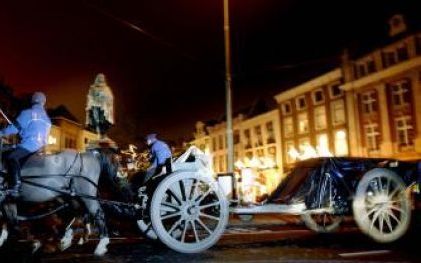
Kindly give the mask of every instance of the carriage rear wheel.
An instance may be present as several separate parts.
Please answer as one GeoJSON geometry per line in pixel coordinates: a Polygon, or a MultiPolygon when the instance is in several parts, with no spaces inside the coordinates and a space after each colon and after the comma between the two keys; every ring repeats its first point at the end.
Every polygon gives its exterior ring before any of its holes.
{"type": "Polygon", "coordinates": [[[301,217],[307,227],[312,230],[318,233],[330,233],[335,231],[338,229],[344,218],[342,215],[335,215],[328,213],[306,213],[302,215],[301,216],[301,217]]]}
{"type": "Polygon", "coordinates": [[[152,197],[151,208],[151,220],[153,227],[160,241],[169,247],[179,252],[186,253],[198,253],[214,245],[222,235],[228,222],[229,212],[228,203],[222,191],[215,180],[208,176],[195,172],[185,172],[181,171],[173,174],[164,179],[157,187],[152,197]]]}
{"type": "Polygon", "coordinates": [[[360,229],[366,234],[375,240],[382,243],[392,242],[403,236],[406,232],[410,224],[411,210],[410,201],[406,194],[406,187],[404,182],[397,174],[390,170],[382,168],[376,168],[366,173],[359,182],[353,204],[353,211],[355,220],[360,229]]]}

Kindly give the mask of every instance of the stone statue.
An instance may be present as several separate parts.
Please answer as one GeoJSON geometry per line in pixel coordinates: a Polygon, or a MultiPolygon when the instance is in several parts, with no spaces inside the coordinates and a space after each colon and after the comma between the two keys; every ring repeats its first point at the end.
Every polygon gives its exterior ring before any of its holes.
{"type": "Polygon", "coordinates": [[[87,96],[86,115],[86,126],[97,133],[102,137],[114,123],[114,98],[111,89],[107,84],[104,74],[101,73],[96,76],[95,82],[90,86],[89,92],[87,96]]]}

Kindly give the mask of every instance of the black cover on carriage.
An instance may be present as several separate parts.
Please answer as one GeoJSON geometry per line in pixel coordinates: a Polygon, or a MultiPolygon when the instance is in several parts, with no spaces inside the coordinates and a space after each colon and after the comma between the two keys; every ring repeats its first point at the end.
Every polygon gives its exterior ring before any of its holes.
{"type": "Polygon", "coordinates": [[[332,203],[335,213],[342,214],[349,212],[351,200],[360,179],[366,172],[374,168],[386,168],[392,170],[402,177],[407,185],[417,180],[417,178],[421,171],[420,162],[404,162],[388,159],[354,158],[341,158],[332,157],[328,158],[319,158],[311,159],[297,163],[297,164],[275,190],[271,194],[268,199],[268,203],[279,203],[288,204],[305,203],[308,209],[326,208],[332,203]]]}

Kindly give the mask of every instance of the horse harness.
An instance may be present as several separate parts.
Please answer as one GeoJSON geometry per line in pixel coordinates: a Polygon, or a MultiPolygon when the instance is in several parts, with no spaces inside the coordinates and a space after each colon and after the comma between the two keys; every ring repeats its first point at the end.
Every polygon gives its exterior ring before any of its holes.
{"type": "Polygon", "coordinates": [[[93,181],[85,176],[82,175],[83,169],[84,168],[83,161],[83,156],[79,151],[75,156],[75,157],[72,163],[69,167],[64,174],[37,175],[31,175],[22,177],[22,182],[31,185],[42,188],[62,194],[67,195],[74,197],[77,195],[80,196],[80,194],[77,194],[74,188],[74,178],[80,178],[86,181],[91,184],[96,188],[98,188],[98,184],[93,181]],[[27,180],[29,179],[33,179],[51,177],[57,177],[55,176],[66,177],[70,177],[69,187],[62,190],[46,185],[27,180]],[[76,164],[78,159],[80,163],[79,172],[75,174],[70,174],[70,173],[76,164]]]}

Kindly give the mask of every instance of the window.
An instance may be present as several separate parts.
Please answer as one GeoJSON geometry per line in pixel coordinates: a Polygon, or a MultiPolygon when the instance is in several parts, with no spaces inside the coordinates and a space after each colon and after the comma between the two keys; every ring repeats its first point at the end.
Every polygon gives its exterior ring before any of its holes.
{"type": "Polygon", "coordinates": [[[275,165],[277,160],[277,155],[276,146],[272,146],[268,148],[268,156],[275,165]]]}
{"type": "Polygon", "coordinates": [[[275,139],[273,123],[274,122],[270,121],[266,123],[266,136],[267,134],[266,143],[269,144],[277,142],[275,140],[275,139]]]}
{"type": "Polygon", "coordinates": [[[416,39],[416,49],[417,55],[421,55],[421,36],[417,36],[416,39]]]}
{"type": "Polygon", "coordinates": [[[335,149],[335,155],[338,156],[343,156],[348,155],[348,148],[347,135],[346,130],[342,129],[343,130],[337,130],[334,135],[335,149]]]}
{"type": "Polygon", "coordinates": [[[298,155],[298,153],[296,149],[293,141],[289,141],[285,142],[285,149],[286,155],[285,153],[286,158],[286,162],[288,163],[292,163],[297,159],[298,155]]]}
{"type": "Polygon", "coordinates": [[[369,123],[364,125],[365,138],[366,142],[367,151],[370,152],[376,151],[379,150],[380,140],[380,134],[378,130],[378,124],[376,123],[369,123]]]}
{"type": "Polygon", "coordinates": [[[406,45],[399,47],[397,50],[398,61],[403,61],[408,60],[409,56],[408,54],[408,50],[406,46],[406,45]]]}
{"type": "Polygon", "coordinates": [[[368,74],[366,72],[365,66],[364,64],[359,64],[358,67],[358,77],[360,78],[368,74]]]}
{"type": "Polygon", "coordinates": [[[87,144],[89,143],[89,139],[88,138],[84,138],[84,143],[87,144]]]}
{"type": "Polygon", "coordinates": [[[260,125],[256,126],[255,126],[254,130],[256,137],[255,147],[256,146],[262,146],[263,144],[262,130],[260,125]]]}
{"type": "Polygon", "coordinates": [[[327,123],[326,112],[325,106],[319,106],[314,109],[314,115],[315,129],[317,130],[321,130],[326,128],[327,127],[327,123]]]}
{"type": "Polygon", "coordinates": [[[382,55],[383,63],[383,65],[385,68],[393,65],[396,64],[397,60],[396,62],[395,52],[393,51],[384,51],[382,55]]]}
{"type": "Polygon", "coordinates": [[[250,130],[249,129],[245,129],[247,130],[244,130],[244,145],[246,149],[248,149],[252,147],[251,142],[250,134],[250,130]]]}
{"type": "Polygon", "coordinates": [[[283,103],[281,107],[283,115],[286,115],[291,114],[292,110],[291,103],[290,101],[286,101],[288,102],[283,103]]]}
{"type": "Polygon", "coordinates": [[[215,155],[213,158],[213,167],[215,171],[215,172],[219,172],[219,166],[218,159],[215,155]]]}
{"type": "Polygon", "coordinates": [[[224,155],[220,155],[219,158],[219,172],[221,172],[225,171],[225,160],[224,155]]]}
{"type": "Polygon", "coordinates": [[[341,100],[336,100],[331,102],[331,106],[332,122],[333,125],[337,125],[344,124],[345,122],[345,109],[344,100],[340,99],[341,100]]]}
{"type": "Polygon", "coordinates": [[[363,113],[368,114],[372,113],[377,112],[376,91],[372,90],[370,91],[369,91],[362,93],[362,101],[363,113]]]}
{"type": "Polygon", "coordinates": [[[315,104],[316,105],[324,102],[324,94],[322,89],[317,89],[319,90],[315,90],[312,94],[313,100],[313,104],[315,104]]]}
{"type": "Polygon", "coordinates": [[[216,151],[217,149],[217,141],[216,137],[213,137],[212,139],[212,143],[213,151],[216,151]]]}
{"type": "Polygon", "coordinates": [[[367,62],[367,70],[368,74],[370,74],[376,72],[376,68],[375,63],[373,59],[369,59],[367,62]]]}
{"type": "Polygon", "coordinates": [[[300,157],[301,159],[305,159],[317,157],[317,153],[313,147],[311,146],[310,139],[308,138],[301,138],[299,141],[299,151],[300,157]]]}
{"type": "Polygon", "coordinates": [[[309,126],[308,117],[307,113],[302,113],[298,115],[298,133],[301,134],[308,133],[309,131],[309,126]]]}
{"type": "Polygon", "coordinates": [[[239,130],[235,130],[234,132],[233,139],[234,145],[236,145],[240,143],[240,134],[239,130]]]}
{"type": "Polygon", "coordinates": [[[317,146],[316,145],[316,150],[319,156],[323,157],[324,156],[331,156],[329,149],[329,140],[327,134],[320,134],[316,136],[317,146]]]}
{"type": "Polygon", "coordinates": [[[409,104],[410,100],[410,94],[409,96],[410,90],[410,86],[409,81],[405,80],[403,81],[397,82],[390,85],[392,94],[392,98],[393,106],[403,106],[409,104]]]}
{"type": "Polygon", "coordinates": [[[222,150],[224,149],[224,139],[223,135],[219,135],[218,138],[219,144],[219,148],[217,149],[222,150]]]}
{"type": "Polygon", "coordinates": [[[396,128],[397,140],[398,144],[400,147],[404,147],[413,145],[413,138],[414,136],[413,131],[412,120],[410,116],[401,116],[403,117],[399,117],[395,118],[396,128]]]}
{"type": "Polygon", "coordinates": [[[293,119],[292,117],[287,117],[289,118],[285,118],[283,122],[284,133],[284,137],[289,137],[293,136],[294,132],[294,128],[293,119]]]}
{"type": "Polygon", "coordinates": [[[307,107],[306,102],[305,96],[303,95],[301,96],[296,98],[296,106],[297,110],[302,110],[306,108],[307,107]]]}
{"type": "Polygon", "coordinates": [[[340,88],[340,84],[338,83],[336,84],[335,84],[331,86],[330,87],[330,92],[331,98],[335,98],[340,96],[343,95],[343,91],[340,88]]]}

